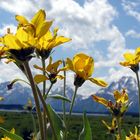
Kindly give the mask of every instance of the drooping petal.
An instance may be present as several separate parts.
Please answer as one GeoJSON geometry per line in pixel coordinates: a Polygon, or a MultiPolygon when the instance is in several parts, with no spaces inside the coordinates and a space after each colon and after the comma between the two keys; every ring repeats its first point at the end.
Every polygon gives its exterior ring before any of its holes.
{"type": "Polygon", "coordinates": [[[105,99],[101,97],[94,95],[92,95],[93,99],[97,102],[102,104],[107,107],[108,107],[108,101],[105,99]]]}
{"type": "Polygon", "coordinates": [[[37,84],[38,84],[47,80],[49,80],[49,78],[41,74],[37,74],[39,75],[35,75],[34,80],[37,84]]]}
{"type": "Polygon", "coordinates": [[[105,87],[108,85],[106,82],[98,78],[89,78],[87,79],[94,83],[100,86],[105,87]]]}

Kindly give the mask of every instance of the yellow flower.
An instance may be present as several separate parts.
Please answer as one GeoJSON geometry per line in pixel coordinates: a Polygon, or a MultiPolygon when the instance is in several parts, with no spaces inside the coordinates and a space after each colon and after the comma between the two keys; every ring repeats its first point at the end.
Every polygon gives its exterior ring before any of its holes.
{"type": "Polygon", "coordinates": [[[66,64],[68,65],[66,66],[68,70],[71,70],[76,73],[74,84],[75,86],[79,87],[87,80],[89,80],[94,83],[100,86],[106,87],[107,85],[107,83],[102,80],[97,78],[93,78],[91,77],[94,69],[94,62],[93,58],[83,53],[78,53],[80,54],[76,54],[73,58],[72,60],[68,58],[67,59],[66,64]]]}
{"type": "Polygon", "coordinates": [[[70,38],[67,38],[63,36],[59,36],[57,35],[58,29],[59,28],[55,28],[52,35],[51,31],[48,31],[45,35],[40,38],[37,46],[37,54],[41,56],[41,57],[46,59],[47,58],[49,57],[51,50],[55,47],[71,40],[70,38]]]}
{"type": "Polygon", "coordinates": [[[138,63],[139,65],[140,59],[140,47],[136,49],[134,55],[133,53],[129,53],[129,52],[124,54],[125,61],[124,62],[120,62],[121,65],[127,67],[131,68],[134,72],[138,70],[139,68],[138,63]]]}
{"type": "Polygon", "coordinates": [[[103,119],[102,122],[107,128],[110,134],[114,134],[116,131],[118,127],[116,121],[116,119],[114,118],[112,119],[112,123],[110,127],[103,119]]]}
{"type": "Polygon", "coordinates": [[[129,103],[128,94],[127,94],[125,89],[123,89],[122,92],[116,91],[118,90],[114,91],[114,95],[115,103],[113,103],[113,102],[109,100],[109,101],[101,97],[95,96],[97,95],[92,95],[93,99],[97,102],[104,105],[104,106],[108,108],[115,117],[119,117],[123,116],[123,115],[126,111],[129,105],[129,103]]]}
{"type": "MultiPolygon", "coordinates": [[[[55,61],[57,62],[52,63],[52,59],[50,56],[50,60],[48,66],[45,68],[45,71],[47,75],[45,76],[41,74],[39,74],[34,77],[35,82],[38,84],[41,82],[42,82],[46,80],[51,80],[49,81],[53,84],[56,83],[57,79],[63,79],[64,77],[63,76],[58,74],[59,72],[65,70],[65,68],[59,69],[58,68],[62,63],[62,61],[61,60],[55,61]]],[[[34,65],[35,68],[40,70],[43,71],[44,71],[44,69],[43,68],[36,65],[34,65]]]]}
{"type": "Polygon", "coordinates": [[[140,135],[138,133],[138,129],[139,128],[135,127],[135,131],[134,135],[131,131],[129,136],[126,136],[126,140],[140,140],[140,135]]]}
{"type": "Polygon", "coordinates": [[[53,21],[46,21],[46,14],[44,10],[40,9],[33,17],[31,20],[32,21],[28,21],[25,17],[18,15],[16,15],[15,19],[16,17],[16,19],[19,23],[18,27],[21,28],[19,27],[24,27],[26,31],[31,33],[35,35],[33,36],[38,38],[42,37],[47,31],[48,33],[48,31],[51,26],[53,21]]]}
{"type": "MultiPolygon", "coordinates": [[[[2,140],[12,140],[12,139],[6,136],[3,138],[0,139],[2,140]]],[[[15,129],[13,127],[10,132],[10,133],[15,134],[15,129]]]]}
{"type": "Polygon", "coordinates": [[[1,44],[6,48],[6,52],[12,56],[12,58],[17,59],[23,61],[30,59],[32,56],[30,55],[34,52],[34,48],[36,44],[36,39],[31,35],[33,34],[28,33],[24,30],[25,29],[21,27],[21,28],[18,29],[15,35],[11,33],[6,34],[6,35],[1,38],[1,44]]]}

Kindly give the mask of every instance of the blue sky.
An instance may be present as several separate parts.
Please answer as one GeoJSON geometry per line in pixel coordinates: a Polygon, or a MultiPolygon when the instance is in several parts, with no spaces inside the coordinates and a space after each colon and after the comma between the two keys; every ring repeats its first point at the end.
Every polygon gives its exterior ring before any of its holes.
{"type": "MultiPolygon", "coordinates": [[[[94,58],[95,62],[95,68],[93,76],[95,77],[99,77],[105,80],[109,83],[113,81],[116,81],[124,75],[130,76],[134,76],[130,70],[119,65],[119,62],[123,60],[123,53],[127,51],[133,52],[140,44],[140,9],[139,11],[140,1],[138,0],[133,1],[129,0],[66,0],[31,0],[33,1],[25,0],[9,0],[1,0],[0,3],[0,35],[3,36],[9,26],[14,33],[16,29],[16,22],[14,17],[16,14],[23,15],[30,19],[34,14],[36,12],[41,8],[46,10],[48,20],[49,19],[55,19],[52,29],[57,26],[59,29],[59,34],[68,37],[72,38],[72,41],[56,48],[54,54],[53,52],[53,57],[55,60],[60,59],[64,59],[67,57],[73,57],[74,53],[83,52],[90,55],[94,58]]],[[[13,64],[7,65],[3,62],[0,63],[0,68],[3,69],[2,74],[0,78],[0,82],[13,79],[13,78],[22,77],[24,78],[22,74],[17,70],[13,64]]],[[[87,96],[91,94],[94,90],[95,93],[98,89],[95,85],[90,84],[87,81],[81,89],[81,94],[85,95],[84,92],[88,92],[87,96]]],[[[69,79],[67,84],[72,85],[73,79],[73,73],[68,72],[69,79]]],[[[33,60],[30,64],[38,63],[38,60],[33,60]]]]}

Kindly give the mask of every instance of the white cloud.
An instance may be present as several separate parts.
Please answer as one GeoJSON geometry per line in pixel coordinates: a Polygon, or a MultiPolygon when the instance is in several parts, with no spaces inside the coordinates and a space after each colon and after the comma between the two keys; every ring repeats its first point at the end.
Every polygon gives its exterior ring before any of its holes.
{"type": "MultiPolygon", "coordinates": [[[[25,0],[20,1],[16,0],[1,0],[0,8],[4,9],[15,14],[21,14],[31,18],[36,11],[41,8],[45,9],[47,12],[47,18],[51,19],[55,19],[54,26],[59,26],[60,28],[59,33],[72,38],[72,42],[64,45],[69,47],[63,47],[70,51],[72,49],[77,51],[78,50],[86,52],[91,55],[96,57],[96,61],[95,65],[97,69],[101,68],[108,67],[109,70],[104,77],[107,81],[110,76],[112,81],[116,78],[112,76],[120,77],[118,75],[122,76],[122,72],[120,72],[121,69],[117,67],[122,59],[122,54],[127,50],[125,46],[125,39],[123,35],[119,30],[113,23],[113,20],[118,17],[118,13],[115,9],[109,2],[108,0],[86,0],[82,6],[77,3],[76,1],[72,0],[44,0],[36,1],[38,0],[33,1],[25,0]],[[104,41],[108,43],[101,49],[95,46],[99,41],[104,41]],[[113,74],[116,72],[118,74],[113,74]]],[[[81,94],[89,95],[92,92],[97,91],[95,87],[93,91],[93,87],[87,81],[81,89],[82,90],[81,94]],[[84,90],[89,90],[86,94],[84,90]]],[[[73,78],[69,72],[69,78],[68,82],[72,84],[73,78]]],[[[3,34],[3,29],[0,30],[0,34],[3,34]]]]}
{"type": "Polygon", "coordinates": [[[123,8],[126,12],[128,15],[133,17],[140,22],[140,10],[139,12],[140,1],[138,0],[133,1],[127,0],[122,0],[122,4],[123,8]]]}
{"type": "Polygon", "coordinates": [[[130,29],[132,30],[127,31],[125,34],[126,37],[130,36],[130,37],[138,39],[140,39],[140,33],[138,33],[134,30],[130,29]]]}

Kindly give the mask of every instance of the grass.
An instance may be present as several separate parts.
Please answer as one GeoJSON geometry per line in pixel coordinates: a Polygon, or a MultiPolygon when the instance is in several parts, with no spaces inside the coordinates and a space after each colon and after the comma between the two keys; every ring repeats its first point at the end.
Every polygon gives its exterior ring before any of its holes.
{"type": "MultiPolygon", "coordinates": [[[[27,136],[29,136],[31,132],[33,132],[34,131],[32,117],[31,119],[31,114],[27,113],[6,112],[5,112],[0,112],[0,116],[3,116],[5,119],[5,123],[0,125],[7,130],[11,130],[13,128],[17,129],[16,130],[16,134],[20,135],[21,136],[26,140],[28,140],[27,136]]],[[[102,124],[101,120],[105,120],[106,122],[111,123],[111,116],[88,116],[91,126],[93,137],[94,140],[106,140],[104,139],[112,140],[112,137],[107,134],[106,135],[107,130],[105,126],[102,124]]],[[[70,131],[69,140],[77,140],[78,138],[78,136],[82,129],[83,124],[82,123],[82,116],[73,116],[71,117],[70,126],[70,131]]],[[[138,122],[138,118],[137,117],[127,116],[123,119],[123,124],[122,126],[128,135],[129,131],[134,131],[134,126],[137,126],[138,122]]],[[[2,136],[2,134],[0,134],[0,139],[2,136]]],[[[36,118],[36,115],[33,116],[36,118]]],[[[36,124],[37,126],[37,121],[36,124]]]]}

